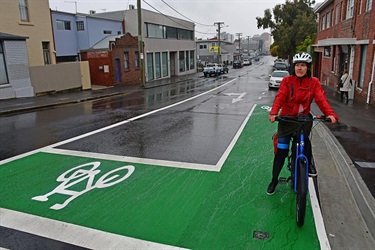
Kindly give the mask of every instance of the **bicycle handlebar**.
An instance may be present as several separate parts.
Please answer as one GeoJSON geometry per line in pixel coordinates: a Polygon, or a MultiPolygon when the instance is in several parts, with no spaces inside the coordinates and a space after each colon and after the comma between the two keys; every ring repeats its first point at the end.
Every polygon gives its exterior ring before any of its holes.
{"type": "Polygon", "coordinates": [[[290,121],[303,122],[319,120],[326,122],[332,122],[332,120],[324,115],[314,116],[303,115],[303,116],[292,117],[290,116],[276,116],[275,121],[290,121]]]}

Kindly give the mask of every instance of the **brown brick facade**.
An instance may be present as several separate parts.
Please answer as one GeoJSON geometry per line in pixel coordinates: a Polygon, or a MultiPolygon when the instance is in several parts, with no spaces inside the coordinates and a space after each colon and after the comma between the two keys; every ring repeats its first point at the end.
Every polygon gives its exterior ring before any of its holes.
{"type": "Polygon", "coordinates": [[[117,84],[128,85],[140,84],[140,68],[135,66],[138,53],[138,38],[131,36],[128,32],[126,34],[112,42],[110,42],[108,48],[100,50],[89,50],[81,52],[82,61],[89,61],[91,82],[93,85],[112,86],[117,84]],[[125,52],[128,56],[128,68],[125,68],[125,52]]]}
{"type": "Polygon", "coordinates": [[[354,100],[365,103],[369,100],[370,105],[375,105],[375,90],[374,85],[370,86],[369,82],[374,81],[373,74],[375,27],[375,1],[373,1],[371,10],[366,10],[366,0],[360,1],[354,0],[353,11],[352,17],[347,18],[348,0],[326,0],[316,9],[319,16],[318,30],[316,38],[314,50],[318,59],[314,66],[316,76],[320,78],[321,82],[333,88],[338,84],[338,80],[344,69],[348,69],[356,83],[354,90],[354,100]],[[371,88],[370,94],[368,89],[371,88]]]}

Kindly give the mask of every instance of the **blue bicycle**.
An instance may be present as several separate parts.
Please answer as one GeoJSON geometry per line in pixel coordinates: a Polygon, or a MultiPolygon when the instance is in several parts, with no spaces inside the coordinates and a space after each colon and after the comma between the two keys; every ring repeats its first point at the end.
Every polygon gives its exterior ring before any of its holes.
{"type": "Polygon", "coordinates": [[[291,173],[291,176],[287,180],[287,182],[291,180],[293,189],[296,194],[296,222],[299,227],[303,226],[305,217],[306,207],[306,200],[308,192],[308,177],[310,164],[305,154],[305,139],[303,131],[303,123],[319,120],[329,122],[332,120],[328,118],[322,115],[323,116],[299,116],[295,118],[287,116],[280,116],[276,117],[276,121],[284,121],[289,122],[296,123],[300,125],[298,129],[292,137],[291,152],[288,157],[288,169],[291,173]]]}

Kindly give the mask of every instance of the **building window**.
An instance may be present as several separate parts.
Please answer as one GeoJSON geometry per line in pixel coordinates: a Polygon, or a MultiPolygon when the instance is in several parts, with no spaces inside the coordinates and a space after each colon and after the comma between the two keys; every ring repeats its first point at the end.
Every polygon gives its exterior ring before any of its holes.
{"type": "Polygon", "coordinates": [[[160,52],[156,52],[155,55],[155,74],[157,79],[160,78],[161,78],[161,61],[160,52]]]}
{"type": "Polygon", "coordinates": [[[179,72],[184,72],[185,70],[185,51],[180,51],[179,54],[179,72]]]}
{"type": "Polygon", "coordinates": [[[57,28],[59,30],[71,30],[71,25],[70,21],[58,20],[56,20],[57,28]]]}
{"type": "Polygon", "coordinates": [[[339,16],[340,10],[339,5],[336,5],[336,8],[335,13],[336,11],[335,16],[335,24],[338,24],[339,20],[339,16]]]}
{"type": "Polygon", "coordinates": [[[370,11],[372,8],[372,4],[373,0],[367,0],[366,3],[366,11],[370,11]]]}
{"type": "Polygon", "coordinates": [[[77,27],[77,31],[84,31],[85,30],[84,27],[84,21],[77,21],[76,23],[77,27]]]}
{"type": "Polygon", "coordinates": [[[347,10],[346,19],[352,18],[353,16],[354,4],[354,0],[347,0],[347,10]]]}
{"type": "Polygon", "coordinates": [[[162,52],[162,65],[163,77],[169,76],[168,75],[168,52],[162,52]]]}
{"type": "Polygon", "coordinates": [[[139,60],[139,52],[137,51],[135,51],[135,68],[139,68],[140,67],[139,60]]]}
{"type": "Polygon", "coordinates": [[[326,22],[326,27],[327,29],[331,27],[331,14],[332,13],[328,12],[326,18],[327,19],[326,22]]]}
{"type": "Polygon", "coordinates": [[[195,58],[194,60],[195,56],[195,52],[196,51],[192,50],[190,52],[190,70],[194,69],[195,67],[195,58]]]}
{"type": "Polygon", "coordinates": [[[189,70],[189,51],[186,51],[185,57],[186,61],[186,65],[185,63],[186,67],[186,70],[189,70]]]}
{"type": "Polygon", "coordinates": [[[331,55],[331,47],[324,47],[324,57],[330,57],[331,55]]]}
{"type": "Polygon", "coordinates": [[[166,36],[165,27],[161,25],[151,24],[146,24],[147,30],[147,37],[152,38],[166,38],[166,36]]]}
{"type": "Polygon", "coordinates": [[[18,0],[18,3],[20,15],[20,20],[25,22],[29,22],[29,12],[27,2],[27,0],[18,0]]]}
{"type": "Polygon", "coordinates": [[[0,85],[7,84],[8,84],[8,76],[7,74],[5,61],[3,49],[3,43],[0,42],[0,85]]]}
{"type": "Polygon", "coordinates": [[[168,39],[178,39],[178,33],[177,28],[170,27],[166,27],[167,40],[168,39]]]}
{"type": "Polygon", "coordinates": [[[154,78],[154,73],[153,58],[153,54],[151,53],[147,53],[147,72],[148,80],[153,80],[154,78]]]}
{"type": "Polygon", "coordinates": [[[188,30],[179,29],[178,32],[178,39],[183,40],[193,40],[194,36],[192,31],[188,30]]]}
{"type": "Polygon", "coordinates": [[[110,30],[103,30],[103,34],[112,34],[112,31],[110,30]]]}
{"type": "Polygon", "coordinates": [[[202,45],[201,43],[200,48],[201,49],[207,49],[207,45],[205,44],[202,45]]]}
{"type": "Polygon", "coordinates": [[[47,65],[51,64],[50,53],[50,43],[48,42],[42,42],[43,53],[44,63],[46,65],[47,65]]]}
{"type": "Polygon", "coordinates": [[[324,15],[323,17],[322,15],[321,24],[321,30],[324,30],[325,29],[325,25],[326,15],[324,15]]]}
{"type": "Polygon", "coordinates": [[[129,53],[128,52],[124,52],[124,66],[126,70],[129,70],[129,53]]]}

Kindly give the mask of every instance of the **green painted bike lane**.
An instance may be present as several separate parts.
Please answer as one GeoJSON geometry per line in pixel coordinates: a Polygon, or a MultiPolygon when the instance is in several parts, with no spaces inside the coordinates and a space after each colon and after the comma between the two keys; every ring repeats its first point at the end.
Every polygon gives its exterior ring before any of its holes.
{"type": "MultiPolygon", "coordinates": [[[[265,191],[271,176],[273,153],[271,137],[277,126],[267,120],[268,112],[257,105],[230,154],[219,172],[184,169],[96,159],[47,153],[38,153],[3,164],[0,168],[0,207],[102,231],[143,240],[179,247],[195,249],[319,249],[320,246],[309,200],[305,224],[302,228],[297,228],[295,220],[295,195],[288,184],[280,184],[274,196],[268,196],[265,191]],[[63,204],[72,195],[87,189],[91,185],[92,189],[78,196],[60,209],[52,208],[57,204],[63,204]],[[85,177],[90,169],[93,178],[68,186],[72,181],[85,177]],[[81,165],[81,171],[66,171],[81,165]],[[65,182],[65,189],[55,190],[65,182]],[[57,191],[49,194],[47,201],[45,195],[53,190],[57,191]],[[124,166],[134,166],[121,169],[117,169],[124,166]],[[114,185],[108,184],[120,180],[114,185]]],[[[285,167],[281,175],[288,176],[285,167]]]]}

